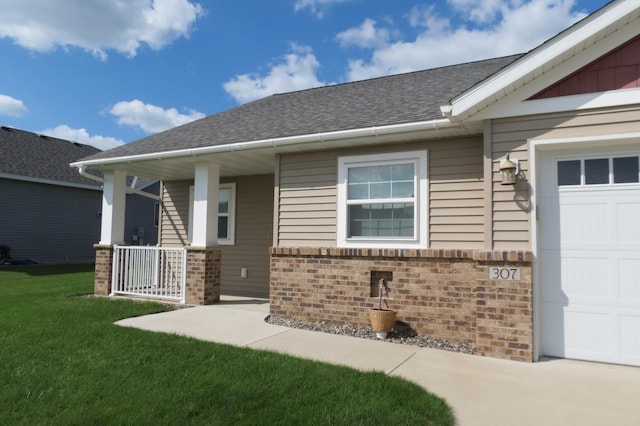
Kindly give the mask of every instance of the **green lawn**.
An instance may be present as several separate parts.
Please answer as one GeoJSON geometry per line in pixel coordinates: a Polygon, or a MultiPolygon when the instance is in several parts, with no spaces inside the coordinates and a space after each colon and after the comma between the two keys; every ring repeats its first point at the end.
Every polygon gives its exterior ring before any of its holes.
{"type": "Polygon", "coordinates": [[[282,355],[198,341],[194,339],[118,327],[112,324],[115,320],[171,309],[160,304],[77,296],[91,293],[93,275],[91,266],[0,267],[0,425],[39,424],[89,425],[134,424],[252,424],[312,424],[453,425],[452,413],[443,401],[410,382],[378,373],[363,373],[347,368],[293,358],[282,355]]]}

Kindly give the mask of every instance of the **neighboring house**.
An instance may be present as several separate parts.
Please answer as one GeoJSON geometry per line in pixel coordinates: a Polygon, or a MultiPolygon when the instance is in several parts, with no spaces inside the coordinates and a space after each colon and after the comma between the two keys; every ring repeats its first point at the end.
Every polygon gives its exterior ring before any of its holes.
{"type": "Polygon", "coordinates": [[[126,174],[162,180],[161,246],[186,247],[186,303],[214,303],[222,292],[270,297],[271,315],[368,325],[367,308],[373,305],[376,282],[386,278],[390,290],[389,305],[398,311],[398,319],[422,334],[471,343],[488,356],[532,362],[544,355],[640,365],[640,180],[640,2],[632,0],[613,2],[526,54],[271,96],[79,161],[76,166],[105,173],[105,195],[117,201],[107,205],[97,257],[96,294],[110,294],[112,245],[121,242],[124,207],[116,198],[124,191],[126,174]],[[515,184],[505,184],[501,171],[507,157],[519,167],[515,184]]]}
{"type": "MultiPolygon", "coordinates": [[[[41,263],[72,262],[93,262],[95,258],[94,244],[99,241],[102,200],[102,188],[100,183],[80,176],[76,170],[70,167],[69,163],[101,151],[95,147],[3,126],[0,129],[0,246],[10,246],[12,259],[17,260],[33,259],[41,263]]],[[[153,214],[155,201],[138,195],[127,195],[129,206],[126,221],[127,241],[131,242],[132,236],[138,232],[138,227],[144,227],[145,243],[156,245],[157,240],[157,230],[154,226],[153,214]]],[[[145,190],[158,192],[159,183],[146,182],[151,184],[145,190]]]]}

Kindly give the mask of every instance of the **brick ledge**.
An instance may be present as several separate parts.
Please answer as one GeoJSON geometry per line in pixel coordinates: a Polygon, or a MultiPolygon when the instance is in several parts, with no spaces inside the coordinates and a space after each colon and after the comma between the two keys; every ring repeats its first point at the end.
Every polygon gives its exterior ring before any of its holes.
{"type": "Polygon", "coordinates": [[[328,258],[341,257],[357,257],[412,258],[434,258],[457,259],[468,259],[481,262],[502,261],[531,263],[533,257],[531,251],[525,250],[493,250],[489,251],[485,250],[463,249],[402,249],[350,248],[320,247],[321,248],[303,247],[270,247],[270,255],[276,257],[324,257],[328,258]]]}

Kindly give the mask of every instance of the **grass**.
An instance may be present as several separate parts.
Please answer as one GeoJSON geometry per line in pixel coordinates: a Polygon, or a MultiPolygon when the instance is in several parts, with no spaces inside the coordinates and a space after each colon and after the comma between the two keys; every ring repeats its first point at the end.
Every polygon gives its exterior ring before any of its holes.
{"type": "Polygon", "coordinates": [[[35,424],[95,425],[196,424],[218,425],[235,424],[283,424],[450,425],[454,422],[452,413],[444,401],[408,381],[378,373],[365,373],[347,368],[294,358],[278,354],[198,341],[194,339],[115,326],[113,322],[119,319],[171,309],[163,304],[78,296],[92,292],[93,268],[84,265],[39,266],[0,267],[0,425],[35,424]]]}

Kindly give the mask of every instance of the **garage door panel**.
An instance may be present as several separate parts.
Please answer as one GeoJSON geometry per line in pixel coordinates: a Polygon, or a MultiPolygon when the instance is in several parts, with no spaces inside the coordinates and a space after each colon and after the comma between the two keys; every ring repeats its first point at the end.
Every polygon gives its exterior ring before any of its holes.
{"type": "Polygon", "coordinates": [[[566,355],[572,357],[581,357],[586,354],[595,355],[605,355],[610,353],[611,344],[610,339],[611,318],[606,312],[580,311],[573,311],[570,309],[565,309],[564,318],[566,355]]]}
{"type": "MultiPolygon", "coordinates": [[[[640,302],[640,257],[636,258],[628,258],[618,259],[617,266],[620,298],[634,303],[640,302]]],[[[640,335],[638,339],[640,342],[640,335]]]]}
{"type": "Polygon", "coordinates": [[[608,225],[611,222],[609,216],[609,207],[607,203],[603,202],[588,202],[585,200],[575,200],[581,202],[561,203],[560,224],[560,231],[559,235],[563,243],[586,244],[602,244],[607,243],[609,234],[608,225]]]}
{"type": "Polygon", "coordinates": [[[620,353],[621,355],[634,361],[628,363],[640,364],[640,315],[620,315],[620,353]]]}
{"type": "Polygon", "coordinates": [[[635,202],[626,202],[617,204],[617,241],[621,243],[631,245],[631,248],[640,249],[640,201],[635,202]]]}

